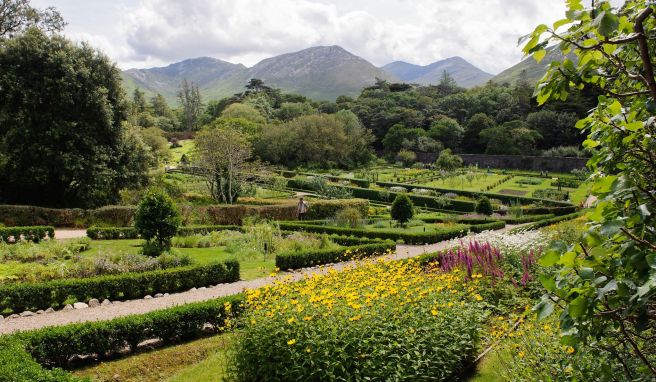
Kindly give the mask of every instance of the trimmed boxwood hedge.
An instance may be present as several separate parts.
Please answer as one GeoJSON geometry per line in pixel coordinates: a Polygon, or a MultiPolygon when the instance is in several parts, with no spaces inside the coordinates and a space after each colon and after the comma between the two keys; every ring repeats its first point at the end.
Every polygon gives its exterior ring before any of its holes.
{"type": "Polygon", "coordinates": [[[540,220],[528,225],[516,228],[510,231],[511,234],[533,230],[543,227],[558,223],[563,221],[570,220],[574,219],[583,215],[585,211],[579,211],[574,213],[558,216],[546,219],[540,220]]]}
{"type": "MultiPolygon", "coordinates": [[[[134,239],[139,238],[139,235],[134,227],[120,227],[112,228],[92,227],[87,230],[87,236],[92,239],[96,240],[123,239],[134,239]]],[[[201,226],[189,226],[179,227],[177,234],[180,236],[188,236],[198,234],[206,234],[213,231],[230,230],[241,230],[240,226],[232,225],[203,225],[201,226]]]]}
{"type": "Polygon", "coordinates": [[[378,242],[380,243],[367,244],[342,248],[310,251],[298,251],[283,253],[276,255],[276,266],[282,270],[298,269],[313,266],[351,260],[383,254],[389,249],[394,250],[397,245],[392,241],[378,242]]]}
{"type": "Polygon", "coordinates": [[[0,241],[8,242],[10,237],[13,237],[15,241],[20,241],[22,236],[23,240],[26,240],[35,242],[39,242],[47,237],[52,238],[55,236],[54,227],[50,226],[20,226],[16,227],[0,227],[0,241]]]}
{"type": "Polygon", "coordinates": [[[183,267],[138,273],[130,273],[88,278],[55,280],[51,281],[32,283],[16,283],[0,285],[0,312],[10,312],[17,313],[27,310],[46,309],[50,307],[60,307],[66,303],[79,301],[86,302],[93,298],[115,300],[126,300],[140,298],[150,294],[185,291],[194,287],[202,287],[214,284],[235,282],[240,279],[239,262],[235,260],[230,260],[224,262],[200,266],[183,267]]]}
{"type": "Polygon", "coordinates": [[[548,219],[555,217],[555,214],[543,214],[541,215],[527,215],[519,217],[503,217],[502,220],[509,224],[522,224],[541,220],[548,219]]]}
{"type": "Polygon", "coordinates": [[[82,381],[82,380],[60,369],[49,370],[44,368],[37,362],[32,357],[26,350],[24,344],[16,338],[7,336],[0,337],[0,381],[5,382],[67,382],[82,381]]]}
{"type": "Polygon", "coordinates": [[[506,224],[506,222],[502,221],[493,221],[488,223],[471,225],[470,230],[472,231],[470,232],[478,233],[489,230],[496,230],[504,228],[506,224]]]}
{"type": "Polygon", "coordinates": [[[570,214],[576,212],[578,208],[575,206],[563,206],[561,207],[532,207],[523,209],[523,213],[527,215],[553,214],[558,216],[570,214]]]}
{"type": "Polygon", "coordinates": [[[435,243],[441,241],[459,237],[466,235],[470,227],[465,225],[456,226],[452,228],[446,228],[440,231],[412,233],[395,230],[376,230],[354,229],[343,227],[339,227],[316,225],[307,225],[300,222],[280,222],[280,227],[287,230],[304,231],[310,232],[358,236],[363,237],[395,240],[402,240],[407,244],[420,244],[435,243]]]}
{"type": "Polygon", "coordinates": [[[67,367],[74,356],[94,356],[101,358],[118,354],[123,354],[126,350],[135,351],[138,344],[146,340],[159,339],[168,344],[199,337],[207,331],[208,324],[215,333],[225,331],[226,319],[233,321],[240,316],[244,309],[244,297],[240,294],[208,301],[193,303],[143,314],[124,317],[106,321],[82,323],[41,329],[17,334],[12,336],[25,345],[25,349],[37,362],[46,367],[67,367]]]}

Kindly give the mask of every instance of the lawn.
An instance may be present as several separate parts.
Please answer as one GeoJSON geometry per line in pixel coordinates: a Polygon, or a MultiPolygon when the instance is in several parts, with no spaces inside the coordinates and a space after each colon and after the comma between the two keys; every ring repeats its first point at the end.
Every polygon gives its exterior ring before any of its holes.
{"type": "Polygon", "coordinates": [[[188,157],[193,150],[195,146],[193,140],[189,139],[190,140],[181,140],[177,142],[182,146],[175,148],[171,148],[171,159],[173,165],[179,165],[182,155],[186,155],[188,157]]]}
{"type": "Polygon", "coordinates": [[[497,184],[507,177],[507,175],[479,172],[457,175],[441,179],[431,181],[427,183],[422,183],[420,184],[432,187],[445,188],[457,190],[475,191],[478,192],[486,191],[486,187],[497,184]]]}

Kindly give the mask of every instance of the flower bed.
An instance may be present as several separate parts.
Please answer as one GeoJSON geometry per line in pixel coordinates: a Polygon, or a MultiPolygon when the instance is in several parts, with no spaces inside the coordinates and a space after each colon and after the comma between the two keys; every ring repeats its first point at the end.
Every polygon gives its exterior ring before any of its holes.
{"type": "Polygon", "coordinates": [[[9,242],[16,242],[24,240],[35,242],[39,242],[47,237],[50,238],[54,238],[54,227],[50,226],[19,226],[17,227],[0,227],[0,241],[9,242]]]}
{"type": "Polygon", "coordinates": [[[353,246],[347,248],[343,248],[308,251],[299,251],[283,253],[276,255],[276,267],[283,270],[297,269],[319,265],[359,259],[387,254],[396,249],[396,244],[391,241],[353,246]]]}

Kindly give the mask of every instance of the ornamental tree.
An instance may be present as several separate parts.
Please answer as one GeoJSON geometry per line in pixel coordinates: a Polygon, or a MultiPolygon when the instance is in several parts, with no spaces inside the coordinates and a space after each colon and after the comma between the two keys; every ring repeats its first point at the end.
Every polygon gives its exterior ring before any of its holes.
{"type": "Polygon", "coordinates": [[[548,293],[535,308],[541,318],[550,314],[557,303],[562,309],[560,318],[562,342],[573,347],[588,346],[611,355],[619,363],[616,369],[611,365],[604,368],[611,380],[620,372],[630,379],[653,380],[656,376],[656,231],[654,225],[656,218],[656,117],[656,82],[653,65],[656,48],[656,6],[653,2],[627,1],[619,8],[614,8],[609,1],[593,2],[593,7],[585,8],[580,0],[568,0],[566,18],[549,25],[540,25],[524,39],[524,51],[539,61],[546,55],[548,49],[559,49],[565,59],[548,64],[548,71],[537,86],[537,101],[541,104],[553,100],[566,100],[571,91],[591,86],[601,92],[597,105],[588,116],[577,123],[577,127],[589,133],[583,147],[594,150],[594,155],[588,163],[593,172],[591,179],[594,183],[592,191],[599,199],[589,217],[589,228],[580,243],[568,247],[562,242],[556,243],[539,262],[543,265],[556,267],[552,275],[541,280],[548,293]]]}
{"type": "Polygon", "coordinates": [[[414,215],[414,207],[412,202],[407,195],[403,194],[398,194],[392,204],[391,209],[391,217],[395,220],[399,222],[402,226],[406,224],[414,215]]]}
{"type": "Polygon", "coordinates": [[[181,218],[173,201],[167,194],[160,190],[151,189],[144,195],[137,208],[135,215],[135,228],[142,238],[146,240],[143,249],[143,253],[147,255],[159,255],[164,251],[170,249],[171,244],[171,240],[176,233],[181,222],[181,218]]]}

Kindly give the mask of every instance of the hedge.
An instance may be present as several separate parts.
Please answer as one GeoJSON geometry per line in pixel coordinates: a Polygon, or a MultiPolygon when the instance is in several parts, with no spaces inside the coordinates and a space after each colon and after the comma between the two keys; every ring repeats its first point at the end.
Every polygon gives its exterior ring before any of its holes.
{"type": "Polygon", "coordinates": [[[543,227],[555,224],[560,222],[569,220],[574,219],[583,215],[585,211],[579,211],[567,215],[563,215],[541,220],[525,226],[515,228],[508,233],[512,233],[510,234],[523,232],[537,229],[543,227]]]}
{"type": "Polygon", "coordinates": [[[506,222],[502,221],[492,221],[492,222],[481,224],[471,225],[470,230],[471,232],[478,233],[489,230],[496,230],[504,228],[506,224],[506,222]]]}
{"type": "Polygon", "coordinates": [[[0,338],[0,382],[64,382],[83,381],[75,377],[60,369],[49,370],[44,368],[27,352],[23,343],[16,338],[6,336],[0,338]]]}
{"type": "MultiPolygon", "coordinates": [[[[134,227],[120,227],[112,228],[92,227],[87,230],[87,236],[94,240],[125,239],[135,239],[139,238],[139,235],[134,227]]],[[[232,230],[241,230],[241,227],[234,225],[202,225],[200,226],[188,226],[179,228],[177,234],[180,236],[188,236],[198,234],[206,234],[213,231],[232,230]]]]}
{"type": "Polygon", "coordinates": [[[22,205],[0,205],[0,223],[9,226],[24,226],[47,225],[58,227],[79,227],[92,225],[125,226],[131,223],[136,207],[132,206],[107,206],[96,209],[87,210],[75,208],[67,209],[61,209],[22,205]]]}
{"type": "Polygon", "coordinates": [[[502,220],[509,224],[522,224],[541,220],[548,219],[555,217],[555,214],[543,214],[541,215],[529,215],[517,217],[503,217],[502,220]]]}
{"type": "Polygon", "coordinates": [[[106,321],[82,323],[41,329],[17,334],[13,336],[25,345],[26,350],[37,362],[46,367],[67,367],[74,356],[94,356],[102,358],[123,353],[127,350],[134,352],[138,344],[147,340],[158,339],[167,344],[199,337],[206,332],[206,325],[210,325],[215,332],[223,332],[226,328],[226,320],[234,321],[244,310],[242,294],[201,302],[193,303],[143,314],[124,317],[106,321]]]}
{"type": "Polygon", "coordinates": [[[8,242],[12,237],[17,242],[21,240],[31,241],[37,243],[47,237],[51,238],[55,237],[54,227],[50,226],[19,226],[15,227],[0,227],[0,241],[8,242]]]}
{"type": "MultiPolygon", "coordinates": [[[[530,203],[541,202],[554,206],[571,206],[571,203],[552,200],[534,198],[493,193],[483,192],[478,192],[463,190],[456,190],[436,187],[422,186],[422,188],[435,191],[442,193],[453,193],[474,198],[477,198],[482,195],[486,196],[491,199],[496,199],[506,203],[516,202],[518,201],[530,203]]],[[[376,182],[377,185],[387,188],[396,186],[401,187],[412,187],[412,185],[403,183],[385,182],[376,182]]]]}
{"type": "Polygon", "coordinates": [[[407,244],[423,244],[434,243],[463,236],[465,236],[470,227],[465,225],[456,226],[452,228],[446,228],[439,231],[411,233],[394,230],[376,230],[354,229],[343,227],[339,227],[315,225],[308,225],[298,222],[280,222],[280,227],[284,229],[290,230],[332,234],[349,235],[372,238],[387,239],[396,241],[401,239],[407,244]]]}
{"type": "Polygon", "coordinates": [[[59,307],[67,303],[79,301],[85,302],[91,299],[127,300],[141,298],[148,294],[186,291],[194,287],[202,287],[214,284],[235,282],[240,279],[239,265],[238,261],[230,260],[225,262],[199,266],[181,267],[147,272],[74,279],[64,279],[33,283],[16,283],[0,285],[0,312],[9,312],[18,313],[28,310],[46,309],[50,307],[59,307]]]}
{"type": "Polygon", "coordinates": [[[389,249],[394,250],[397,245],[392,241],[384,241],[384,242],[334,249],[307,251],[297,251],[278,254],[275,259],[276,266],[282,270],[299,269],[319,265],[351,260],[383,254],[389,249]]]}
{"type": "MultiPolygon", "coordinates": [[[[447,210],[465,212],[473,212],[475,209],[475,202],[456,200],[448,200],[448,204],[444,205],[434,197],[424,196],[411,194],[407,194],[415,206],[443,210],[447,210]]],[[[338,186],[346,189],[352,193],[353,197],[358,198],[387,203],[391,203],[399,193],[385,190],[378,190],[365,188],[342,186],[338,186]]],[[[315,191],[310,183],[306,181],[298,179],[290,179],[288,182],[289,187],[304,190],[315,191]]],[[[307,216],[313,219],[316,217],[307,216]]]]}
{"type": "Polygon", "coordinates": [[[553,214],[558,216],[565,215],[573,213],[577,211],[577,207],[572,205],[571,206],[555,207],[535,207],[523,208],[523,213],[527,215],[553,214]]]}

